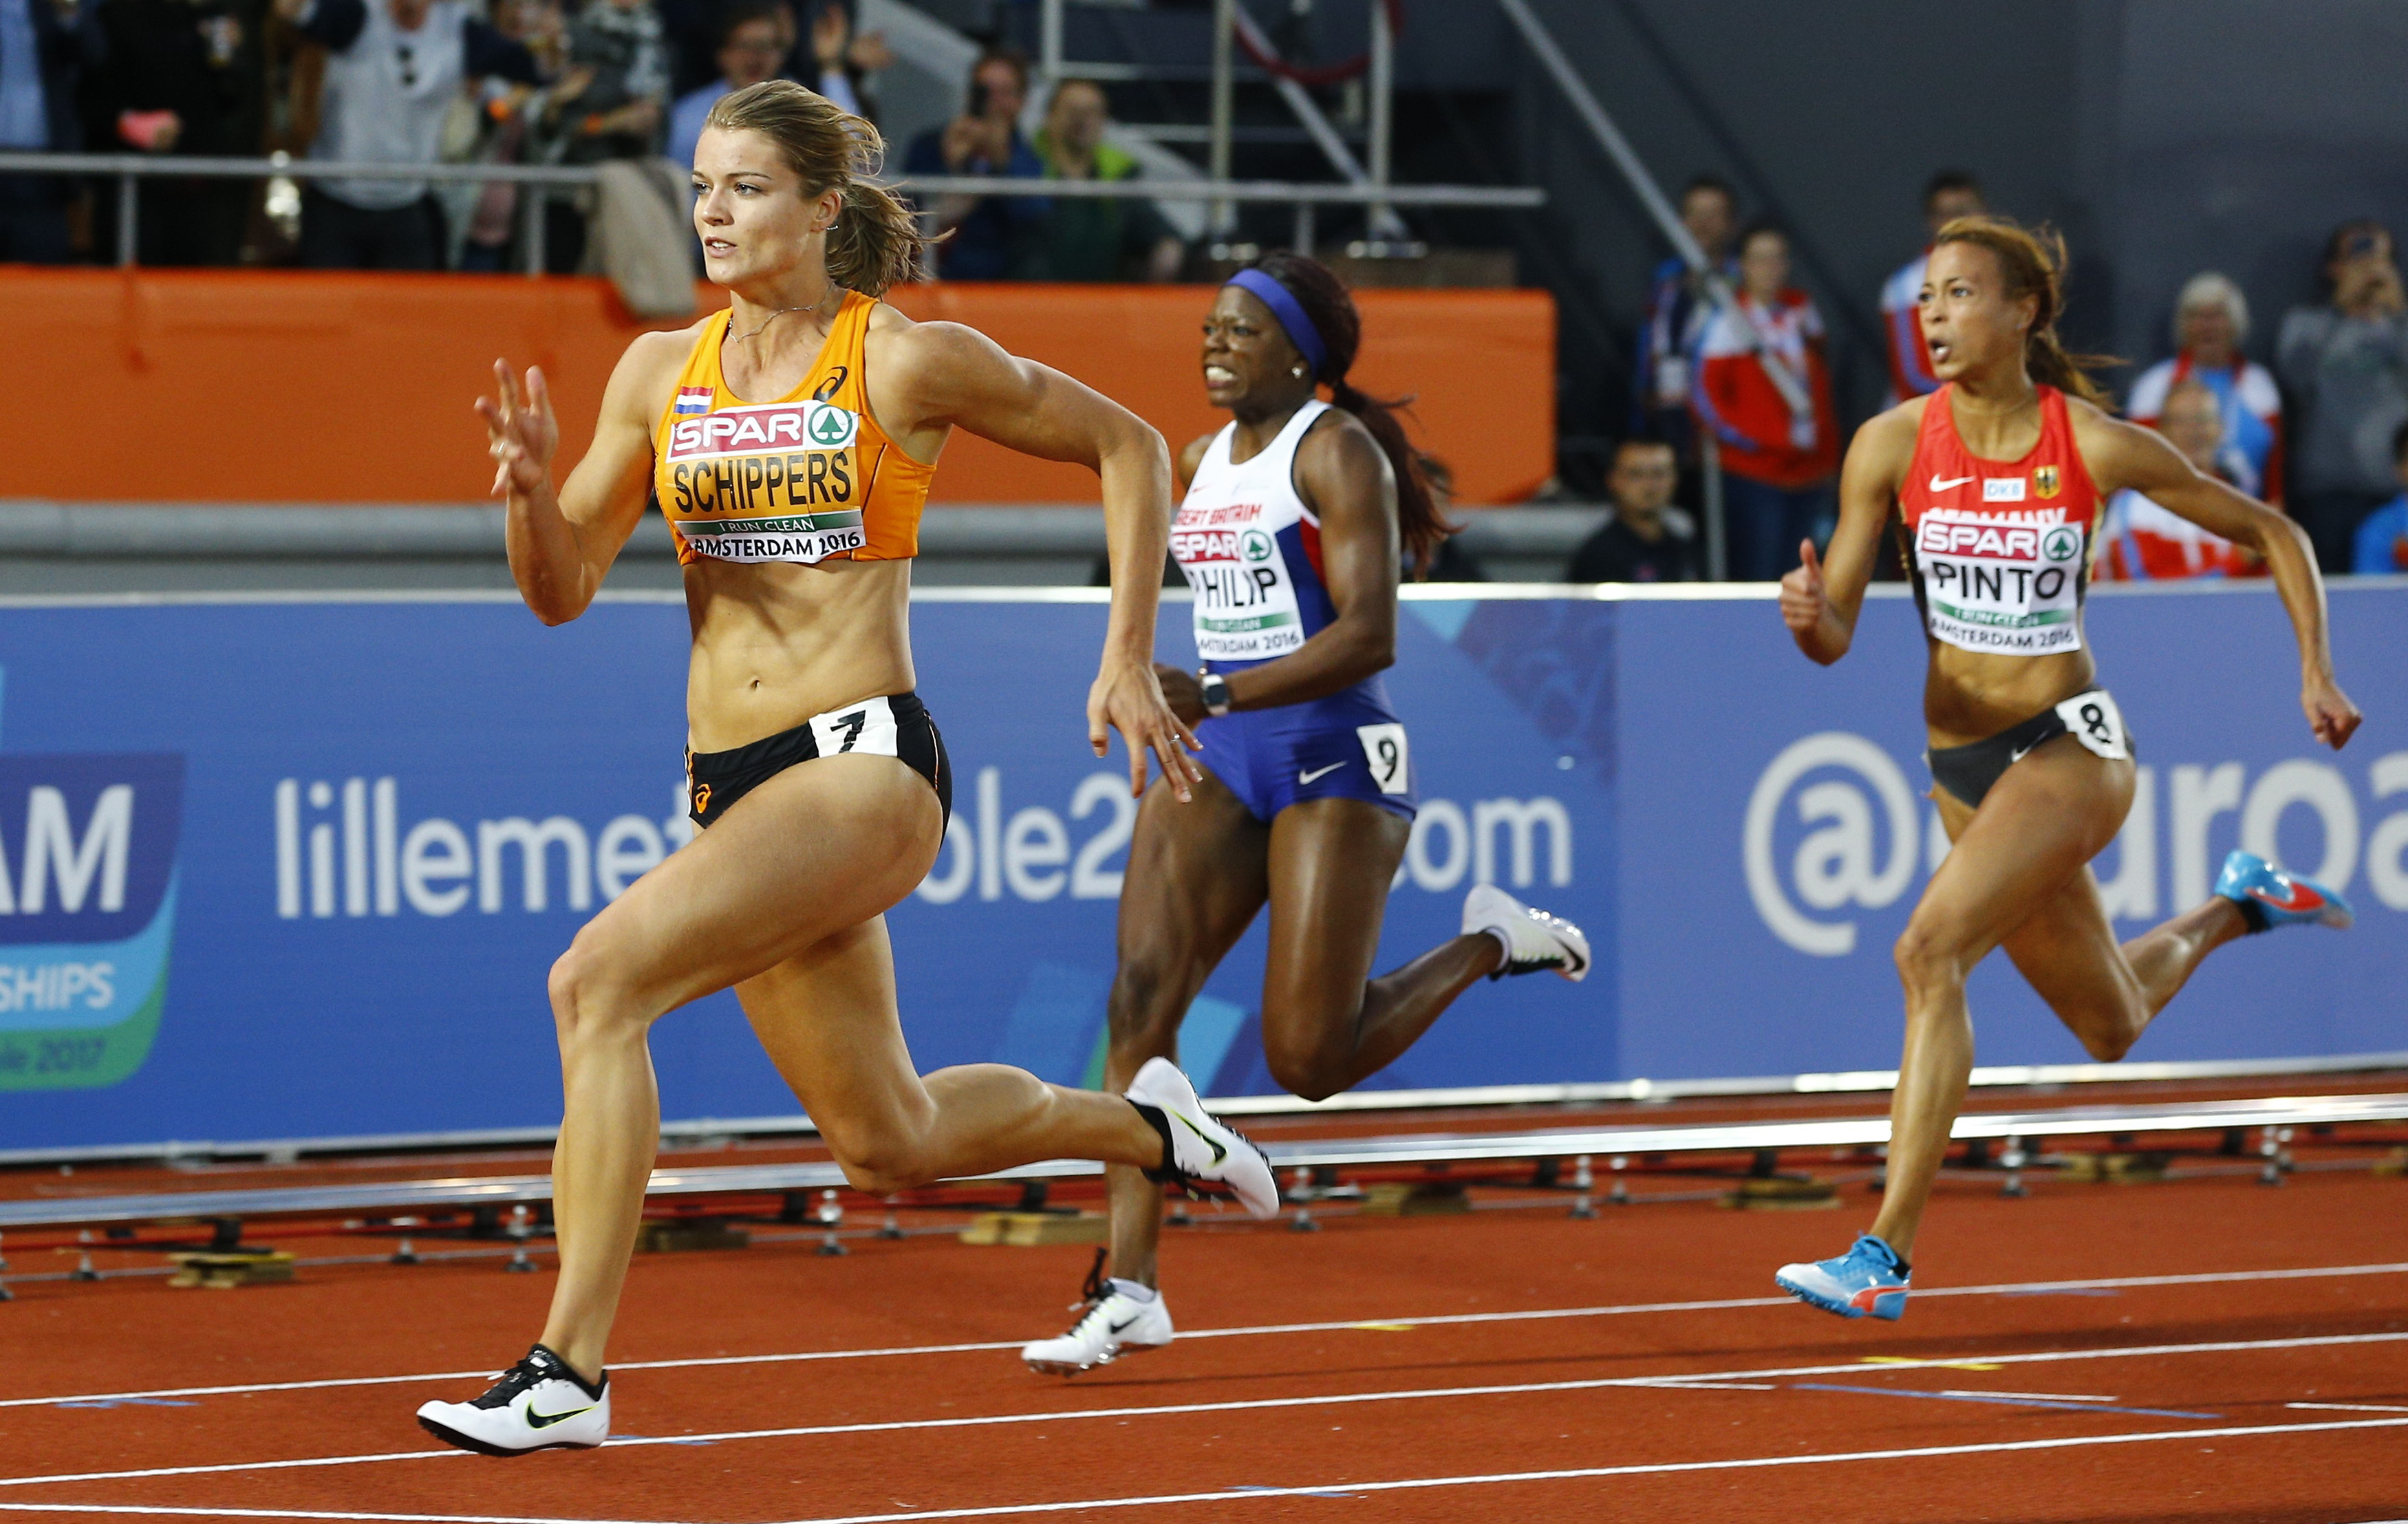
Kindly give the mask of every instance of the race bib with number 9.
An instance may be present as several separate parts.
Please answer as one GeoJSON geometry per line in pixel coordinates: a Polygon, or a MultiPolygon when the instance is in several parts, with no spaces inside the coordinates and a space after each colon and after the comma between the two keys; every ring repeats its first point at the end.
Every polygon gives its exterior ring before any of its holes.
{"type": "Polygon", "coordinates": [[[1371,776],[1382,792],[1394,795],[1409,794],[1411,787],[1409,755],[1405,726],[1392,722],[1357,726],[1357,733],[1363,746],[1371,776]]]}

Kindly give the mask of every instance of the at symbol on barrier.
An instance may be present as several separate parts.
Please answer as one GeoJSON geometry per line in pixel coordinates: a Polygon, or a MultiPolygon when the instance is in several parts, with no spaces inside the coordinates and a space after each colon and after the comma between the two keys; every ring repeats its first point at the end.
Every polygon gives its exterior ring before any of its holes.
{"type": "Polygon", "coordinates": [[[837,446],[844,443],[850,430],[849,419],[841,410],[832,408],[823,408],[815,412],[809,424],[809,431],[814,442],[826,446],[837,446]]]}
{"type": "Polygon", "coordinates": [[[1782,751],[1761,775],[1751,796],[1744,824],[1744,868],[1751,898],[1768,927],[1790,947],[1818,956],[1842,956],[1856,948],[1856,922],[1817,920],[1799,910],[1774,861],[1775,834],[1783,804],[1794,785],[1818,769],[1838,768],[1856,773],[1878,798],[1888,823],[1888,858],[1876,869],[1873,804],[1858,782],[1831,780],[1810,784],[1797,796],[1799,820],[1814,828],[1799,843],[1789,867],[1797,899],[1811,910],[1830,911],[1849,903],[1875,909],[1896,902],[1913,877],[1920,833],[1914,796],[1899,769],[1882,747],[1849,732],[1823,732],[1801,739],[1782,751]]]}

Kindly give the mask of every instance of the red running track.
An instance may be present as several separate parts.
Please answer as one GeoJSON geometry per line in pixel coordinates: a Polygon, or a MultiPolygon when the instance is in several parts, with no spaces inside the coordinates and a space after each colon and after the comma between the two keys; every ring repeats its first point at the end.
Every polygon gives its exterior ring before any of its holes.
{"type": "Polygon", "coordinates": [[[958,1518],[1517,1520],[2173,1521],[2322,1524],[2408,1517],[2408,1181],[2336,1170],[2270,1189],[2229,1177],[2127,1187],[2042,1182],[2021,1201],[1975,1181],[1946,1186],[1933,1213],[1906,1322],[1843,1322],[1766,1294],[1780,1261],[1835,1252],[1870,1214],[1859,1190],[1838,1212],[1731,1213],[1703,1202],[1641,1205],[1578,1222],[1551,1208],[1413,1219],[1334,1218],[1318,1235],[1217,1222],[1170,1236],[1166,1261],[1181,1342],[1068,1383],[1026,1373],[1010,1346],[1061,1327],[1088,1250],[968,1249],[938,1238],[860,1243],[842,1259],[794,1244],[640,1258],[613,1358],[617,1439],[606,1449],[497,1461],[434,1447],[410,1421],[420,1400],[468,1395],[538,1328],[551,1274],[503,1275],[490,1259],[409,1267],[305,1267],[299,1284],[221,1294],[168,1291],[155,1280],[23,1284],[0,1318],[0,1519],[335,1518],[711,1521],[958,1518]]]}

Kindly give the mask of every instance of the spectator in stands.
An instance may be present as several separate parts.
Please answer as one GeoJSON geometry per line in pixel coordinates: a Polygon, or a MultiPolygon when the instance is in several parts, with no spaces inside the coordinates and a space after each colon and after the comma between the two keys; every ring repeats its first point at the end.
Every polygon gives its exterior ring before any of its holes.
{"type": "MultiPolygon", "coordinates": [[[[1072,281],[1117,281],[1136,274],[1150,281],[1168,281],[1177,278],[1184,252],[1182,244],[1152,201],[1059,196],[1052,198],[1031,278],[1072,281]]],[[[1133,156],[1103,140],[1111,120],[1104,90],[1092,80],[1066,79],[1055,87],[1035,146],[1052,179],[1117,180],[1139,178],[1140,165],[1133,156]]]]}
{"type": "Polygon", "coordinates": [[[1796,563],[1800,540],[1828,539],[1832,513],[1830,482],[1838,458],[1838,440],[1821,319],[1810,298],[1789,284],[1791,266],[1786,237],[1776,225],[1759,222],[1741,238],[1739,309],[1710,312],[1693,344],[1693,408],[1721,449],[1728,576],[1739,581],[1774,581],[1796,563]]]}
{"type": "Polygon", "coordinates": [[[2394,475],[2388,442],[2408,414],[2408,311],[2391,235],[2380,223],[2363,219],[2341,225],[2329,240],[2324,274],[2330,293],[2328,305],[2294,309],[2286,318],[2278,338],[2278,368],[2304,415],[2295,433],[2292,510],[2315,541],[2320,566],[2329,573],[2347,568],[2358,525],[2392,493],[2394,475]]]}
{"type": "MultiPolygon", "coordinates": [[[[2353,571],[2362,575],[2396,575],[2408,573],[2408,489],[2402,492],[2365,519],[2358,527],[2355,539],[2353,571]]],[[[2390,441],[2396,479],[2403,488],[2408,488],[2408,422],[2395,431],[2390,441]]]]}
{"type": "MultiPolygon", "coordinates": [[[[1657,266],[1640,334],[1637,373],[1633,388],[1634,418],[1640,432],[1656,434],[1685,454],[1691,437],[1689,357],[1698,326],[1708,306],[1702,284],[1677,253],[1657,266]]],[[[1702,173],[1691,179],[1680,201],[1680,220],[1712,264],[1735,284],[1739,277],[1730,244],[1739,225],[1737,194],[1726,180],[1702,173]]]]}
{"type": "MultiPolygon", "coordinates": [[[[785,76],[810,84],[818,93],[851,112],[875,122],[877,107],[865,89],[867,77],[891,66],[895,58],[880,32],[855,32],[849,7],[839,0],[810,0],[810,20],[803,43],[792,49],[782,69],[785,76]]],[[[789,0],[780,0],[788,9],[790,33],[794,29],[789,0]]]]}
{"type": "Polygon", "coordinates": [[[1647,582],[1697,581],[1700,578],[1695,520],[1671,504],[1678,480],[1678,464],[1672,447],[1665,441],[1634,436],[1618,443],[1607,481],[1613,515],[1575,551],[1565,578],[1571,582],[1647,582]]]}
{"type": "MultiPolygon", "coordinates": [[[[97,7],[109,43],[109,65],[96,79],[90,104],[96,126],[113,137],[112,150],[179,155],[247,156],[259,151],[261,69],[253,32],[230,0],[109,0],[97,7]]],[[[139,192],[137,257],[143,265],[224,266],[238,262],[253,187],[244,180],[147,178],[139,192]]],[[[113,237],[114,199],[105,204],[113,237]]]]}
{"type": "MultiPolygon", "coordinates": [[[[1039,179],[1045,165],[1018,129],[1017,121],[1026,98],[1028,62],[1016,49],[993,46],[981,54],[971,70],[968,110],[944,126],[923,134],[911,143],[905,166],[909,174],[1039,179]]],[[[939,274],[953,280],[998,280],[1014,278],[1032,264],[1044,233],[1050,203],[1041,196],[943,196],[936,197],[937,222],[951,237],[939,248],[939,274]]]]}
{"type": "MultiPolygon", "coordinates": [[[[666,124],[669,70],[667,40],[651,0],[587,0],[568,24],[565,72],[551,91],[540,125],[545,157],[569,165],[591,165],[611,160],[647,159],[660,152],[666,124]]],[[[553,273],[571,273],[583,267],[588,221],[596,208],[591,193],[574,196],[553,195],[546,201],[546,264],[553,273]]]]}
{"type": "Polygon", "coordinates": [[[2208,272],[2194,276],[2181,291],[2173,323],[2177,356],[2150,367],[2133,384],[2127,413],[2134,423],[2157,427],[2172,386],[2194,379],[2210,390],[2221,410],[2222,444],[2236,468],[2227,479],[2240,490],[2278,505],[2283,501],[2281,395],[2272,375],[2240,352],[2248,330],[2247,300],[2236,283],[2219,273],[2208,272]]]}
{"type": "MultiPolygon", "coordinates": [[[[1919,322],[1920,295],[1929,253],[1928,242],[1925,251],[1899,269],[1883,287],[1880,304],[1888,338],[1892,405],[1936,391],[1940,383],[1932,373],[1919,322]]],[[[1936,236],[1941,227],[1956,218],[1983,214],[1987,208],[1982,189],[1975,176],[1961,170],[1941,170],[1927,182],[1923,198],[1923,214],[1928,235],[1936,236]]]]}
{"type": "MultiPolygon", "coordinates": [[[[83,148],[78,93],[85,70],[99,71],[107,58],[107,45],[96,5],[90,0],[0,0],[0,151],[74,151],[83,148]]],[[[72,255],[66,208],[74,181],[59,176],[0,175],[0,262],[65,263],[72,255]]]]}
{"type": "Polygon", "coordinates": [[[773,0],[741,0],[722,12],[724,26],[716,51],[720,73],[716,79],[678,98],[671,111],[666,155],[682,172],[692,167],[695,146],[710,108],[725,94],[772,78],[787,46],[782,19],[783,8],[773,0]]]}
{"type": "MultiPolygon", "coordinates": [[[[2119,491],[2110,501],[2096,576],[2110,581],[2167,580],[2210,576],[2263,575],[2263,563],[2254,554],[2189,522],[2136,491],[2119,491]]],[[[2174,446],[2200,470],[2238,486],[2238,478],[2253,470],[2241,448],[2226,435],[2224,401],[2203,379],[2193,375],[2174,382],[2164,395],[2159,417],[2152,421],[2174,446]]]]}
{"type": "MultiPolygon", "coordinates": [[[[513,246],[522,232],[521,210],[525,191],[515,182],[496,181],[467,188],[457,265],[466,271],[496,272],[514,266],[513,246]]],[[[508,164],[524,162],[534,140],[535,119],[541,114],[545,97],[528,86],[494,78],[482,81],[477,93],[483,126],[476,155],[480,162],[508,164]]],[[[528,48],[544,76],[557,78],[565,56],[566,22],[559,0],[494,0],[491,17],[497,31],[528,48]]]]}
{"type": "MultiPolygon", "coordinates": [[[[539,83],[533,53],[472,15],[465,0],[276,0],[277,10],[326,51],[319,129],[308,156],[318,159],[412,165],[437,162],[446,115],[466,80],[495,77],[527,84],[539,83]]],[[[438,268],[443,242],[439,214],[425,180],[318,180],[304,191],[301,262],[314,267],[392,269],[438,268]]]]}

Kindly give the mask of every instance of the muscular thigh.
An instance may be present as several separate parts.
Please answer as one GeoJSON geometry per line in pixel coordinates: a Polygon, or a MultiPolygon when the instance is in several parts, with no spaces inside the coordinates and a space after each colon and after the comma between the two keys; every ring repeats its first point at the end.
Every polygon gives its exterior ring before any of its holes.
{"type": "Polygon", "coordinates": [[[1145,969],[1149,976],[1183,988],[1167,992],[1179,1012],[1251,922],[1268,898],[1267,866],[1271,834],[1219,780],[1208,772],[1186,803],[1180,801],[1165,781],[1157,781],[1140,803],[1119,905],[1118,951],[1124,970],[1145,969]]]}
{"type": "Polygon", "coordinates": [[[776,1068],[832,1143],[843,1149],[847,1126],[911,1115],[929,1104],[900,1028],[890,944],[882,914],[836,932],[734,986],[750,1024],[776,1068]]]}
{"type": "Polygon", "coordinates": [[[1280,813],[1272,827],[1269,871],[1271,920],[1264,1009],[1267,1040],[1276,1026],[1296,1021],[1323,1028],[1343,1021],[1349,1039],[1376,953],[1390,887],[1410,836],[1410,824],[1393,812],[1360,799],[1330,798],[1297,804],[1280,813]]]}
{"type": "Polygon", "coordinates": [[[638,1001],[660,1012],[753,977],[830,937],[873,919],[912,889],[931,867],[942,831],[935,791],[902,762],[884,756],[851,755],[807,760],[763,783],[597,915],[579,935],[580,955],[638,1001]]]}
{"type": "MultiPolygon", "coordinates": [[[[2086,866],[2114,837],[2131,803],[2132,764],[2098,758],[2069,737],[2058,737],[2009,768],[1975,811],[1941,790],[1934,796],[1954,845],[1926,889],[1910,924],[1909,939],[1955,951],[1967,970],[1992,949],[2006,942],[2035,915],[2078,913],[2084,892],[2097,905],[2086,866]]],[[[2041,939],[2056,922],[2044,917],[2033,935],[2041,939]]]]}

